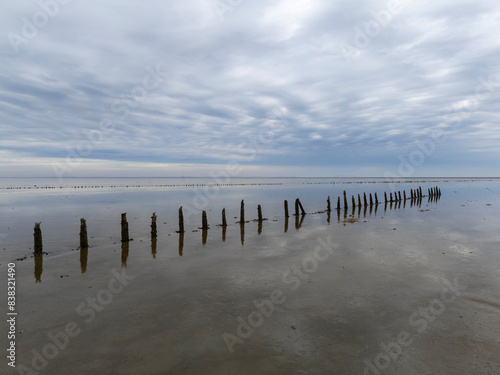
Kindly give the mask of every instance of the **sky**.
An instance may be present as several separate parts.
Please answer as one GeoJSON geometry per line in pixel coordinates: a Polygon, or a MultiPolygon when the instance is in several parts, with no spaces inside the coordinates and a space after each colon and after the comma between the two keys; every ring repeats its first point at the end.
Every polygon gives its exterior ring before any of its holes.
{"type": "Polygon", "coordinates": [[[209,176],[296,176],[341,177],[500,176],[500,37],[500,3],[496,0],[393,0],[389,1],[323,0],[167,0],[133,1],[59,0],[21,1],[0,0],[0,177],[34,176],[51,177],[123,176],[128,177],[209,176]]]}

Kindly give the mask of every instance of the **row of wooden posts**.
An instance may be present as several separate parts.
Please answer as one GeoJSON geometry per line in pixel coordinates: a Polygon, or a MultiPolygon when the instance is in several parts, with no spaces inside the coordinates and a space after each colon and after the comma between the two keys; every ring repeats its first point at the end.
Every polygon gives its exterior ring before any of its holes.
{"type": "MultiPolygon", "coordinates": [[[[412,189],[408,198],[405,190],[402,195],[400,191],[392,193],[388,197],[386,192],[384,192],[384,199],[385,203],[401,202],[408,199],[413,200],[423,198],[422,188],[412,189]]],[[[357,200],[352,194],[352,207],[372,206],[381,204],[376,193],[372,196],[371,192],[368,199],[366,193],[363,193],[363,203],[360,194],[357,195],[357,200]]],[[[40,226],[41,223],[35,223],[34,234],[34,253],[38,254],[43,252],[42,234],[40,226]]],[[[121,213],[121,242],[126,243],[130,241],[128,223],[126,213],[121,213]]],[[[89,248],[87,231],[86,220],[82,217],[80,231],[80,248],[89,248]]],[[[154,212],[151,218],[151,238],[157,238],[157,216],[154,212]]],[[[298,197],[295,201],[295,211],[294,216],[305,215],[306,213],[298,197]]],[[[182,205],[178,210],[179,224],[179,229],[176,233],[185,233],[182,205]]],[[[428,196],[429,198],[442,196],[440,188],[436,186],[428,189],[428,196]]],[[[202,210],[202,225],[200,229],[205,231],[209,229],[206,211],[202,210]]],[[[244,201],[242,199],[240,209],[240,224],[246,223],[245,218],[245,208],[244,201]]],[[[260,224],[267,218],[263,218],[261,204],[257,206],[258,216],[257,220],[260,224]]],[[[346,212],[349,207],[347,195],[345,189],[343,192],[343,207],[346,212]]],[[[225,207],[222,210],[222,224],[218,225],[224,228],[228,226],[226,216],[225,207]]],[[[285,218],[289,217],[288,201],[284,199],[284,210],[285,218]]],[[[331,203],[330,196],[327,197],[327,212],[331,213],[331,203]]],[[[337,210],[341,211],[341,197],[339,196],[337,202],[337,210]]]]}

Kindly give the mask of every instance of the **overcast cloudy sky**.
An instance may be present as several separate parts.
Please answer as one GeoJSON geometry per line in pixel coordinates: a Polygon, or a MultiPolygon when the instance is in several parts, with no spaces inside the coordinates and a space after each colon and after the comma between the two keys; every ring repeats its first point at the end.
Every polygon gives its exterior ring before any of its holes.
{"type": "Polygon", "coordinates": [[[238,162],[240,176],[500,176],[500,37],[500,4],[497,0],[383,1],[329,0],[172,0],[130,1],[60,0],[22,1],[0,0],[0,176],[204,176],[238,162]]]}

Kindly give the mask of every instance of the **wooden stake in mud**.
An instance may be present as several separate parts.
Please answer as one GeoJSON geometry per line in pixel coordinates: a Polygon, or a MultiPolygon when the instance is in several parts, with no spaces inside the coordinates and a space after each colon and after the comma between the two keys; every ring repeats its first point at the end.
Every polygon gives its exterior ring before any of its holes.
{"type": "Polygon", "coordinates": [[[402,200],[401,193],[399,190],[398,193],[399,201],[401,201],[402,200]]]}
{"type": "Polygon", "coordinates": [[[261,222],[262,222],[263,218],[262,217],[262,211],[260,203],[257,208],[258,212],[258,221],[261,222]]]}
{"type": "Polygon", "coordinates": [[[344,201],[344,209],[347,210],[348,208],[347,198],[346,196],[346,192],[344,189],[343,193],[344,201]]]}
{"type": "Polygon", "coordinates": [[[202,213],[202,229],[205,230],[209,229],[208,223],[207,220],[207,215],[205,210],[203,210],[202,213]]]}
{"type": "Polygon", "coordinates": [[[82,249],[87,248],[89,247],[88,242],[87,228],[86,224],[86,220],[83,218],[81,218],[80,238],[80,248],[82,249]]]}
{"type": "Polygon", "coordinates": [[[241,201],[240,212],[240,223],[244,223],[245,221],[244,204],[244,200],[241,201]]]}
{"type": "Polygon", "coordinates": [[[226,218],[225,208],[223,208],[222,211],[222,227],[227,227],[227,223],[226,218]]]}
{"type": "Polygon", "coordinates": [[[328,196],[327,201],[327,212],[331,212],[331,207],[330,196],[328,196]]]}
{"type": "Polygon", "coordinates": [[[352,195],[352,206],[354,210],[356,204],[355,201],[354,195],[352,195]]]}
{"type": "Polygon", "coordinates": [[[388,199],[387,198],[387,194],[388,193],[384,192],[385,203],[387,203],[388,199]]]}
{"type": "Polygon", "coordinates": [[[422,189],[423,188],[419,187],[420,197],[422,197],[423,196],[422,189]]]}
{"type": "Polygon", "coordinates": [[[376,192],[374,195],[375,197],[375,204],[378,205],[379,203],[378,197],[376,192]]]}
{"type": "Polygon", "coordinates": [[[405,202],[407,200],[406,193],[405,189],[403,192],[404,200],[405,202]]]}
{"type": "Polygon", "coordinates": [[[128,221],[127,223],[126,213],[122,213],[121,216],[121,242],[128,242],[130,241],[129,236],[128,221]]]}
{"type": "Polygon", "coordinates": [[[367,200],[367,196],[365,192],[364,195],[364,205],[367,206],[368,204],[367,200]]]}
{"type": "Polygon", "coordinates": [[[413,189],[410,189],[410,193],[411,195],[410,197],[413,201],[414,197],[413,189]]]}
{"type": "Polygon", "coordinates": [[[300,208],[302,216],[303,215],[307,214],[306,213],[299,199],[297,199],[298,204],[300,208]]]}
{"type": "Polygon", "coordinates": [[[370,202],[370,206],[373,206],[373,200],[372,195],[370,192],[369,198],[370,202]]]}
{"type": "Polygon", "coordinates": [[[34,253],[37,254],[42,254],[43,252],[42,234],[40,226],[41,222],[37,223],[35,223],[34,232],[34,253]]]}
{"type": "Polygon", "coordinates": [[[184,233],[184,229],[183,212],[182,205],[179,209],[179,214],[178,212],[179,218],[179,229],[178,233],[184,233]]]}
{"type": "Polygon", "coordinates": [[[288,218],[289,217],[288,204],[287,200],[284,200],[284,204],[285,218],[288,218]]]}
{"type": "Polygon", "coordinates": [[[152,219],[151,226],[151,238],[157,238],[157,226],[156,222],[157,218],[156,212],[155,214],[154,212],[151,218],[152,219]]]}
{"type": "Polygon", "coordinates": [[[390,201],[392,204],[393,200],[393,196],[391,191],[390,196],[390,201]]]}
{"type": "Polygon", "coordinates": [[[361,200],[360,194],[358,194],[358,206],[361,206],[362,205],[361,200]]]}
{"type": "Polygon", "coordinates": [[[299,200],[300,199],[296,198],[295,203],[295,211],[294,216],[299,216],[299,200]]]}
{"type": "Polygon", "coordinates": [[[337,209],[339,212],[341,208],[341,204],[340,197],[339,195],[337,202],[337,209]]]}

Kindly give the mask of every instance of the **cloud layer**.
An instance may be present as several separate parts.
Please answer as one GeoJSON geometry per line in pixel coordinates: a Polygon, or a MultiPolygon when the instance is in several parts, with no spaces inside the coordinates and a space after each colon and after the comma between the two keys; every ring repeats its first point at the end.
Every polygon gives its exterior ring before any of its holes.
{"type": "Polygon", "coordinates": [[[500,43],[497,34],[500,17],[500,5],[494,1],[325,1],[313,0],[251,1],[206,0],[178,1],[70,1],[42,0],[38,2],[8,2],[0,15],[0,176],[31,175],[54,175],[53,162],[67,166],[63,175],[143,175],[144,171],[156,176],[205,175],[227,163],[241,163],[251,175],[350,175],[354,176],[423,175],[499,176],[500,151],[499,103],[500,95],[500,43]]]}

